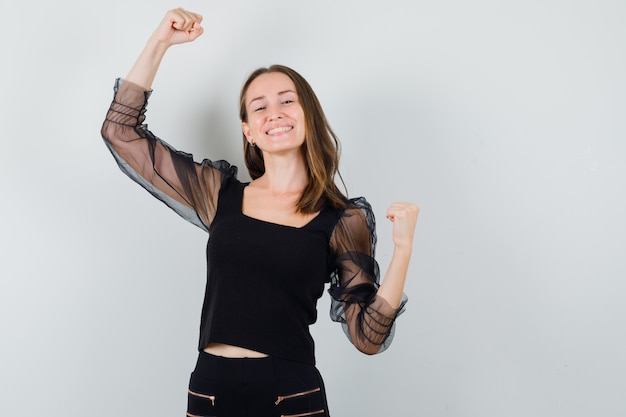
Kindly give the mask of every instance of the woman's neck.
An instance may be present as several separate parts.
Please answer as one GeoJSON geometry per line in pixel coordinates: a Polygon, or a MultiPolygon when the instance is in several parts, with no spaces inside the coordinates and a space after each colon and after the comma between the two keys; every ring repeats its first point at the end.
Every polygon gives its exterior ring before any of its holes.
{"type": "Polygon", "coordinates": [[[262,187],[274,194],[284,194],[301,193],[308,184],[308,176],[304,161],[302,157],[296,157],[286,158],[273,155],[271,156],[265,155],[264,161],[265,167],[265,173],[255,181],[257,185],[262,187]]]}

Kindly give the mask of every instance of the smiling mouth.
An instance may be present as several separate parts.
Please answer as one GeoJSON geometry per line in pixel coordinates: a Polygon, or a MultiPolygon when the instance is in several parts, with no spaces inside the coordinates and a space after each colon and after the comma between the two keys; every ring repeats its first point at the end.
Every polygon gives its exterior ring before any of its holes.
{"type": "Polygon", "coordinates": [[[282,126],[284,127],[279,127],[271,129],[266,132],[266,134],[270,135],[274,135],[284,133],[289,131],[293,129],[293,127],[291,126],[282,126]]]}

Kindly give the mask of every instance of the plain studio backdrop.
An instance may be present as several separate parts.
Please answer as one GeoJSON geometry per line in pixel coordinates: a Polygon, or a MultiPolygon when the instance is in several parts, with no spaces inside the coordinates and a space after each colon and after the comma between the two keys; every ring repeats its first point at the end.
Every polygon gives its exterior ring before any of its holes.
{"type": "Polygon", "coordinates": [[[372,358],[356,351],[328,316],[328,294],[320,301],[318,323],[313,327],[319,365],[327,384],[334,417],[417,416],[492,417],[511,416],[626,416],[626,220],[626,4],[623,0],[575,1],[345,1],[339,0],[197,1],[2,1],[1,57],[0,244],[0,416],[168,416],[185,415],[187,380],[194,364],[205,273],[205,232],[185,222],[120,173],[98,133],[112,96],[114,78],[125,75],[167,9],[181,6],[204,14],[205,33],[197,42],[171,48],[156,79],[146,121],[158,136],[199,159],[226,159],[239,166],[242,180],[247,178],[242,160],[237,98],[246,75],[257,67],[279,62],[297,69],[312,83],[343,146],[342,171],[351,196],[365,195],[374,206],[379,232],[378,259],[384,272],[393,248],[385,208],[396,199],[415,202],[422,206],[406,293],[410,299],[390,350],[372,358]]]}

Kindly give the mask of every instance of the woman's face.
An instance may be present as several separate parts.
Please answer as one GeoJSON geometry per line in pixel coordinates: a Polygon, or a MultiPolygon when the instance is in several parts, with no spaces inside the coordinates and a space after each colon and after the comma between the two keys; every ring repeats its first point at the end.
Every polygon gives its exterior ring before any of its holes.
{"type": "Polygon", "coordinates": [[[281,153],[300,148],[305,141],[305,119],[303,110],[296,92],[296,88],[292,80],[285,74],[278,72],[272,72],[260,75],[250,84],[245,95],[245,104],[248,117],[248,121],[242,123],[242,129],[244,134],[249,141],[259,147],[262,151],[270,153],[281,153]]]}

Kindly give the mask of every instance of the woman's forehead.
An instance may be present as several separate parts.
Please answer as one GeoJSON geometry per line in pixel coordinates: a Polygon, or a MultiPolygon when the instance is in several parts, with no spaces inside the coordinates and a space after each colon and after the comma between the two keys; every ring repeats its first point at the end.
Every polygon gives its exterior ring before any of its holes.
{"type": "Polygon", "coordinates": [[[255,98],[278,94],[283,92],[290,91],[296,92],[296,88],[294,83],[288,75],[278,72],[271,72],[262,74],[252,81],[247,90],[246,96],[247,96],[249,102],[255,99],[255,98]]]}

